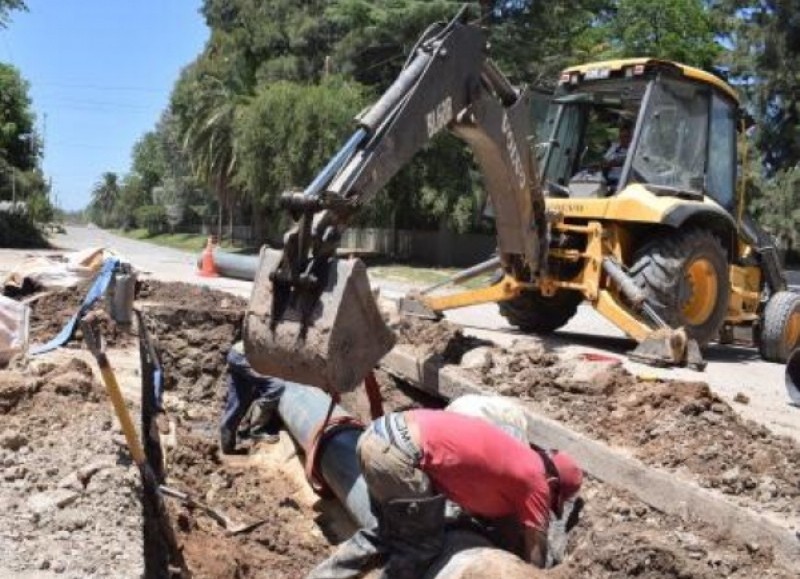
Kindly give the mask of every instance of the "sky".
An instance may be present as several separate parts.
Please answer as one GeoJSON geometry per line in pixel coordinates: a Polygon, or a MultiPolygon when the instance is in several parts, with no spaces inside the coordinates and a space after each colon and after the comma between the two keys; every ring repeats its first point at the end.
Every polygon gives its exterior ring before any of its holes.
{"type": "Polygon", "coordinates": [[[112,171],[122,175],[129,172],[132,146],[147,131],[153,128],[167,105],[172,86],[182,68],[193,60],[202,49],[209,32],[199,11],[201,0],[26,0],[29,12],[12,12],[9,28],[0,31],[0,61],[13,63],[29,83],[39,132],[45,139],[43,167],[46,177],[52,178],[53,198],[66,210],[81,209],[88,204],[92,188],[103,172],[112,171]]]}

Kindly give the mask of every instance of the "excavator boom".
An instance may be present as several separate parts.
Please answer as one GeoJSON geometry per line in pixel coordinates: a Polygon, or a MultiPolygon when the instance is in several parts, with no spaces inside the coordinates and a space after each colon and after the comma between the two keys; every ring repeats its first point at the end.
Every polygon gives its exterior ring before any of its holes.
{"type": "Polygon", "coordinates": [[[438,133],[446,128],[469,145],[482,172],[496,218],[499,262],[504,271],[518,280],[533,281],[546,259],[544,200],[527,137],[530,130],[530,104],[526,91],[513,87],[486,56],[486,42],[481,29],[466,22],[464,9],[451,22],[432,25],[419,39],[398,78],[367,112],[356,119],[358,125],[352,136],[304,191],[283,193],[281,203],[296,221],[284,237],[283,251],[263,249],[244,326],[245,349],[252,367],[262,373],[310,384],[336,392],[352,391],[393,345],[394,339],[378,311],[363,264],[358,260],[337,260],[336,248],[350,217],[375,196],[401,168],[438,133]]]}

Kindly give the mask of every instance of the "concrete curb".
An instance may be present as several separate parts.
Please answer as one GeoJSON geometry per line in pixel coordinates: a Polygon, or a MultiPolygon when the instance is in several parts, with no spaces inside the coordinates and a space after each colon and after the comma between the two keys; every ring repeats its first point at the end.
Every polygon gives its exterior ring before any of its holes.
{"type": "MultiPolygon", "coordinates": [[[[788,523],[734,504],[722,495],[705,489],[676,475],[650,467],[618,450],[596,441],[536,412],[532,405],[520,400],[526,411],[529,437],[544,446],[568,451],[580,462],[585,471],[613,487],[629,492],[643,502],[662,512],[679,517],[688,523],[702,523],[713,527],[722,535],[744,544],[755,544],[773,549],[776,561],[792,569],[800,559],[800,532],[789,528],[788,523]]],[[[443,366],[438,356],[420,357],[407,347],[397,346],[381,361],[381,368],[430,394],[449,399],[465,394],[497,394],[474,382],[455,366],[443,366]]]]}

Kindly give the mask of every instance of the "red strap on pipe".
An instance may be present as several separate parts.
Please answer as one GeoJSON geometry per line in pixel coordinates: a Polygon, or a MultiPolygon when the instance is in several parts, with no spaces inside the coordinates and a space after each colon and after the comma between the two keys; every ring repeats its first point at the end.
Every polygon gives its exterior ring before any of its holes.
{"type": "Polygon", "coordinates": [[[383,402],[379,386],[373,371],[370,371],[366,376],[364,382],[370,409],[370,413],[372,420],[382,417],[384,415],[383,402]]]}
{"type": "Polygon", "coordinates": [[[344,416],[332,417],[339,395],[334,393],[331,397],[331,402],[325,418],[315,430],[307,452],[305,470],[306,477],[313,490],[321,497],[328,498],[332,497],[332,492],[320,472],[319,465],[320,455],[319,451],[326,439],[343,430],[356,428],[363,429],[363,424],[357,419],[351,416],[344,416]]]}

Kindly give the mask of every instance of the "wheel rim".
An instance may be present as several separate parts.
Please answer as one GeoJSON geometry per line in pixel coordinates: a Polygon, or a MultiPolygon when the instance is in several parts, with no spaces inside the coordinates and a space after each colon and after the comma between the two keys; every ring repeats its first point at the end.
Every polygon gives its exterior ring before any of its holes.
{"type": "Polygon", "coordinates": [[[688,293],[683,303],[682,311],[684,319],[688,324],[697,326],[706,322],[712,313],[716,304],[719,281],[712,263],[708,259],[700,258],[691,262],[685,273],[686,289],[688,293]]]}
{"type": "Polygon", "coordinates": [[[789,318],[786,328],[785,335],[785,342],[787,346],[787,350],[790,351],[800,344],[800,309],[796,309],[789,318]]]}

